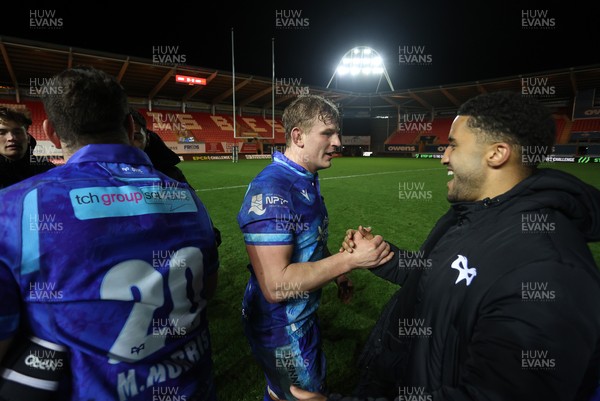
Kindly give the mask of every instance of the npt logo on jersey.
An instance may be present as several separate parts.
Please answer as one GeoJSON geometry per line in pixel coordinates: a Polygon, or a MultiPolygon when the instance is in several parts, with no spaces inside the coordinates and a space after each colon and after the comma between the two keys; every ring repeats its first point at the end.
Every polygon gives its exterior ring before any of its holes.
{"type": "Polygon", "coordinates": [[[264,214],[267,206],[279,207],[283,207],[288,205],[289,201],[280,195],[274,194],[269,194],[264,196],[264,206],[263,203],[263,194],[259,194],[251,197],[251,205],[248,211],[248,215],[251,211],[252,212],[260,216],[264,214]]]}
{"type": "Polygon", "coordinates": [[[265,196],[265,204],[269,205],[278,206],[285,206],[289,203],[288,200],[283,197],[279,195],[274,194],[270,194],[265,196]]]}
{"type": "Polygon", "coordinates": [[[460,281],[465,280],[468,287],[474,278],[477,274],[476,268],[468,268],[468,259],[462,255],[458,255],[455,261],[451,264],[451,268],[458,270],[459,274],[454,284],[458,284],[460,281]]]}

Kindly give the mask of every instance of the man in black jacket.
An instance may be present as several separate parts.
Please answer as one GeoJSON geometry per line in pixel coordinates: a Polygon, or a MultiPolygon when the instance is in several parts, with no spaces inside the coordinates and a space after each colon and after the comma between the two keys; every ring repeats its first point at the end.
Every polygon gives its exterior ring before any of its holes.
{"type": "Polygon", "coordinates": [[[0,189],[4,188],[19,182],[25,179],[43,172],[55,167],[55,165],[43,157],[38,157],[33,154],[36,144],[36,139],[27,132],[28,128],[32,124],[32,120],[25,114],[18,110],[11,108],[2,106],[0,109],[0,189]]]}
{"type": "MultiPolygon", "coordinates": [[[[192,185],[188,181],[181,169],[176,165],[181,161],[178,155],[168,147],[161,137],[155,132],[147,128],[146,120],[140,112],[134,108],[130,108],[130,113],[134,123],[134,133],[132,145],[142,150],[147,154],[155,168],[170,177],[180,182],[186,183],[193,189],[192,185]]],[[[220,229],[213,227],[218,247],[222,243],[222,239],[220,229]]]]}
{"type": "MultiPolygon", "coordinates": [[[[461,106],[450,130],[449,146],[441,160],[451,178],[447,185],[450,209],[436,224],[419,252],[394,252],[399,258],[372,270],[374,274],[400,285],[401,289],[390,300],[373,330],[359,361],[361,379],[352,400],[380,397],[387,400],[452,401],[590,401],[598,385],[600,374],[600,275],[587,243],[600,240],[600,191],[571,175],[558,170],[536,167],[551,149],[555,136],[554,123],[548,110],[536,101],[509,91],[479,95],[461,106]]],[[[373,235],[360,226],[358,230],[349,230],[342,250],[352,252],[353,238],[373,235]]],[[[324,396],[292,389],[298,400],[325,400],[324,396]]]]}
{"type": "Polygon", "coordinates": [[[140,112],[130,107],[130,112],[134,122],[134,136],[133,145],[146,152],[152,163],[157,169],[168,176],[181,182],[189,183],[181,170],[176,166],[181,161],[178,155],[168,147],[159,135],[155,132],[147,128],[146,120],[140,112]]]}

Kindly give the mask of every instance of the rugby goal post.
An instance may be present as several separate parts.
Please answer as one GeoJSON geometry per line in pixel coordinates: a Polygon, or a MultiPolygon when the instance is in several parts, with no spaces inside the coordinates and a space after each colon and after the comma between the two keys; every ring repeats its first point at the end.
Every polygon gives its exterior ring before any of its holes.
{"type": "Polygon", "coordinates": [[[274,38],[272,38],[272,86],[271,90],[272,96],[272,105],[271,136],[266,137],[257,135],[259,134],[254,132],[250,135],[244,135],[244,133],[238,136],[236,109],[236,100],[235,63],[234,40],[234,31],[232,27],[231,32],[232,64],[232,114],[234,138],[234,143],[232,147],[232,158],[234,163],[239,160],[239,152],[238,139],[244,142],[248,139],[253,139],[258,141],[263,140],[270,140],[274,142],[275,136],[275,122],[276,124],[275,115],[275,74],[274,51],[274,38]]]}

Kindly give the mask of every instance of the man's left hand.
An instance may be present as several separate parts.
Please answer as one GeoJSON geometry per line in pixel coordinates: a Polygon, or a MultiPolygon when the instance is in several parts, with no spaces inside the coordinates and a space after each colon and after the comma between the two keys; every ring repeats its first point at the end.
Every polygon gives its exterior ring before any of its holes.
{"type": "Polygon", "coordinates": [[[293,385],[290,388],[292,395],[301,401],[327,401],[327,397],[321,394],[307,391],[301,389],[293,385]]]}
{"type": "Polygon", "coordinates": [[[338,289],[338,298],[345,304],[349,303],[353,296],[353,290],[354,290],[352,281],[344,274],[339,276],[335,279],[338,289]]]}

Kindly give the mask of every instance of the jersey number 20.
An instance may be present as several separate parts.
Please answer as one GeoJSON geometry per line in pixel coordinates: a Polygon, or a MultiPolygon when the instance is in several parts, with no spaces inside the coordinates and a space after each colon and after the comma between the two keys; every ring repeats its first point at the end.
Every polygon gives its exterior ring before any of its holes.
{"type": "MultiPolygon", "coordinates": [[[[139,302],[134,303],[128,318],[109,352],[109,363],[118,363],[122,361],[134,362],[142,359],[164,347],[166,335],[155,335],[151,329],[155,310],[164,305],[165,299],[163,280],[163,275],[144,260],[127,260],[116,265],[107,272],[101,284],[100,293],[102,299],[113,300],[131,301],[135,299],[133,289],[136,288],[139,295],[139,302]]],[[[177,323],[178,327],[190,332],[199,324],[199,314],[207,302],[200,297],[203,285],[203,255],[200,249],[195,247],[187,247],[179,250],[171,256],[168,274],[168,290],[173,303],[173,308],[169,316],[169,321],[177,323]],[[191,286],[192,296],[188,295],[188,282],[191,286]]]]}

